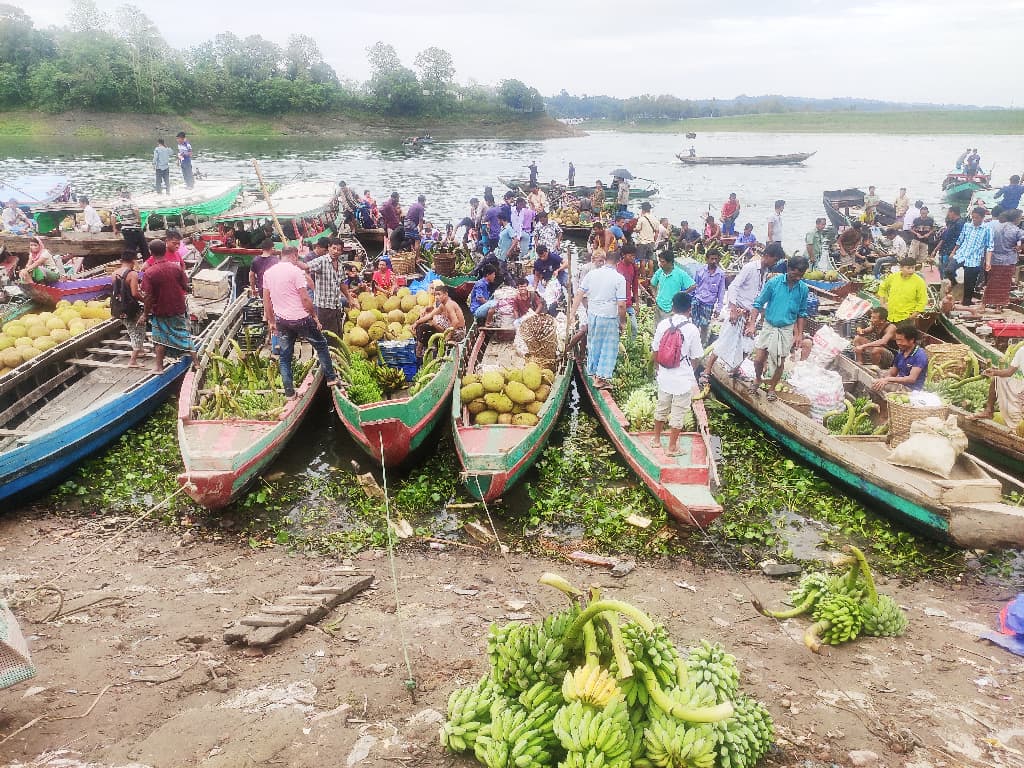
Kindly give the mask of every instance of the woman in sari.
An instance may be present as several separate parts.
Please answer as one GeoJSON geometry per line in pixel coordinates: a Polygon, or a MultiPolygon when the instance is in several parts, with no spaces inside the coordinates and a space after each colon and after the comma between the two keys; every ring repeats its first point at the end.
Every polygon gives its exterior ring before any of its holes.
{"type": "Polygon", "coordinates": [[[60,280],[64,273],[62,261],[46,249],[39,237],[33,237],[29,243],[29,256],[26,266],[19,274],[21,281],[28,283],[52,283],[60,280]]]}

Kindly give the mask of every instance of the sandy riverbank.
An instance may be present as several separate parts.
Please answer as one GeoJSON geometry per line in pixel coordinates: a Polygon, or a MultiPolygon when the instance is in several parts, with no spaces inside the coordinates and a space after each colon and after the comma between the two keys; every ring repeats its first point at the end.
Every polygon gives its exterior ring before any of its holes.
{"type": "Polygon", "coordinates": [[[535,582],[544,570],[559,570],[578,583],[597,582],[607,595],[630,600],[665,622],[680,645],[717,639],[738,657],[747,691],[766,702],[777,724],[780,745],[765,765],[810,768],[851,764],[850,751],[867,749],[879,756],[875,766],[904,767],[1017,765],[1024,748],[1024,707],[1018,694],[1024,661],[972,638],[970,623],[990,625],[1009,589],[965,579],[964,583],[886,583],[884,588],[907,607],[912,621],[905,638],[863,640],[835,649],[830,657],[813,656],[801,645],[802,622],[775,623],[752,612],[750,592],[773,604],[783,597],[789,581],[703,568],[684,561],[639,568],[618,581],[602,571],[513,554],[510,562],[479,550],[403,547],[397,562],[404,624],[416,686],[415,701],[409,696],[387,559],[379,550],[362,553],[350,565],[379,579],[377,586],[262,656],[224,645],[222,631],[261,603],[315,582],[341,561],[295,555],[280,547],[255,552],[238,540],[161,527],[145,528],[114,539],[131,518],[60,518],[22,513],[0,519],[0,589],[13,596],[39,671],[37,678],[4,692],[0,702],[0,759],[11,766],[50,765],[47,753],[66,748],[67,766],[158,768],[287,765],[296,768],[341,764],[368,766],[471,764],[445,755],[437,745],[435,717],[452,689],[477,678],[485,668],[484,639],[490,623],[525,609],[536,616],[559,607],[559,596],[535,582]],[[44,621],[57,605],[56,592],[16,602],[56,573],[66,617],[44,621]],[[20,734],[4,738],[43,715],[20,734]]]}

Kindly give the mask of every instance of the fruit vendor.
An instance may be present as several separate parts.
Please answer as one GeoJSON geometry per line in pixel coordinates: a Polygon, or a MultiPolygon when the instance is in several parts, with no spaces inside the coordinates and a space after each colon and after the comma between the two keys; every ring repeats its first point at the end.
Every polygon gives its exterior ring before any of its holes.
{"type": "Polygon", "coordinates": [[[469,308],[476,321],[489,325],[497,303],[493,296],[493,287],[497,277],[497,268],[492,263],[482,266],[481,278],[475,282],[469,300],[469,308]]]}
{"type": "Polygon", "coordinates": [[[916,260],[908,255],[900,263],[900,271],[887,276],[879,287],[877,295],[887,309],[890,322],[899,323],[915,316],[922,312],[928,304],[928,296],[927,287],[923,277],[916,270],[916,260]]]}
{"type": "Polygon", "coordinates": [[[991,368],[985,371],[984,375],[990,378],[988,399],[984,410],[971,418],[980,419],[991,419],[994,414],[993,409],[998,403],[998,409],[1006,426],[1020,434],[1024,420],[1024,344],[1019,344],[1008,366],[1004,368],[991,368]]]}
{"type": "Polygon", "coordinates": [[[22,281],[28,283],[52,283],[57,281],[63,276],[64,272],[60,258],[48,251],[39,237],[33,237],[29,242],[29,251],[28,260],[25,267],[19,274],[22,281]]]}
{"type": "Polygon", "coordinates": [[[895,341],[898,350],[893,363],[887,374],[876,379],[871,386],[875,391],[902,391],[906,390],[919,391],[923,389],[927,377],[928,357],[923,347],[919,345],[920,331],[911,323],[904,323],[897,326],[895,333],[895,341]]]}
{"type": "Polygon", "coordinates": [[[556,280],[563,286],[567,284],[566,264],[560,256],[551,252],[546,245],[538,245],[536,251],[537,256],[533,265],[533,270],[535,285],[542,281],[556,280]]]}
{"type": "Polygon", "coordinates": [[[432,287],[436,301],[435,306],[425,312],[413,323],[412,328],[417,340],[417,356],[421,357],[425,346],[430,337],[436,333],[451,330],[447,340],[454,342],[460,342],[465,336],[465,319],[461,309],[455,301],[450,298],[448,287],[436,280],[432,287]]]}
{"type": "Polygon", "coordinates": [[[752,396],[759,391],[766,364],[770,364],[773,370],[768,389],[768,401],[776,400],[775,388],[782,376],[784,359],[802,342],[804,322],[807,315],[807,299],[809,290],[803,278],[808,266],[808,259],[798,256],[788,260],[786,274],[773,277],[767,282],[754,302],[746,325],[746,335],[753,336],[759,319],[763,314],[764,324],[755,341],[753,358],[755,377],[749,391],[752,396]]]}
{"type": "Polygon", "coordinates": [[[609,389],[619,350],[619,337],[626,324],[626,281],[616,268],[619,260],[618,253],[608,253],[604,265],[588,273],[581,283],[582,300],[587,309],[587,373],[594,377],[598,389],[609,389]]]}
{"type": "Polygon", "coordinates": [[[280,337],[280,369],[285,396],[291,399],[296,396],[292,368],[295,340],[301,337],[310,343],[318,358],[328,386],[335,386],[339,383],[314,305],[309,293],[306,273],[297,265],[298,253],[294,246],[286,246],[282,251],[282,260],[267,270],[263,280],[263,295],[265,318],[270,332],[280,337]]]}
{"type": "Polygon", "coordinates": [[[7,203],[0,218],[2,222],[3,230],[14,235],[23,235],[34,231],[34,225],[31,219],[19,208],[16,200],[12,198],[7,201],[7,203]]]}
{"type": "Polygon", "coordinates": [[[896,325],[889,320],[888,310],[883,306],[872,308],[869,317],[869,326],[858,328],[852,343],[855,358],[857,362],[874,364],[883,369],[890,369],[897,349],[895,342],[896,325]]]}

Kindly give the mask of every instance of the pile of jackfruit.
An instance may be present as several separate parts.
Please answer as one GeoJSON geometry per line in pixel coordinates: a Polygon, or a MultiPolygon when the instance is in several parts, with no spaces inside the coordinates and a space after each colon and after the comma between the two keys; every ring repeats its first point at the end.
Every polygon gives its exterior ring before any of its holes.
{"type": "Polygon", "coordinates": [[[508,368],[480,373],[468,374],[462,378],[460,394],[461,401],[477,425],[498,425],[535,426],[544,403],[549,397],[555,376],[553,371],[530,362],[521,369],[508,368]]]}
{"type": "Polygon", "coordinates": [[[401,287],[394,296],[377,296],[369,292],[360,293],[357,297],[358,307],[349,310],[344,328],[343,340],[354,355],[365,359],[377,359],[377,342],[412,339],[414,335],[411,326],[432,303],[431,293],[424,292],[413,294],[408,287],[401,287]]]}
{"type": "Polygon", "coordinates": [[[111,318],[109,304],[105,301],[77,301],[73,304],[63,299],[54,310],[27,314],[4,324],[0,333],[0,377],[39,354],[50,349],[95,325],[111,318]]]}

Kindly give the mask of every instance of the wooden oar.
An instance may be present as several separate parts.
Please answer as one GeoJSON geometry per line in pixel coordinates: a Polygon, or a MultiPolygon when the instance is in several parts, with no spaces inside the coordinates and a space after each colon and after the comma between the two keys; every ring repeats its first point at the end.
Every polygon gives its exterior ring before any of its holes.
{"type": "Polygon", "coordinates": [[[283,244],[288,240],[279,221],[272,203],[270,192],[262,176],[258,161],[254,158],[252,163],[262,190],[269,211],[274,225],[280,237],[283,244]]]}
{"type": "Polygon", "coordinates": [[[976,464],[988,472],[998,477],[1003,480],[1012,484],[1023,490],[1024,490],[1024,484],[1018,479],[1002,471],[988,463],[969,453],[966,452],[962,453],[976,464]]]}

